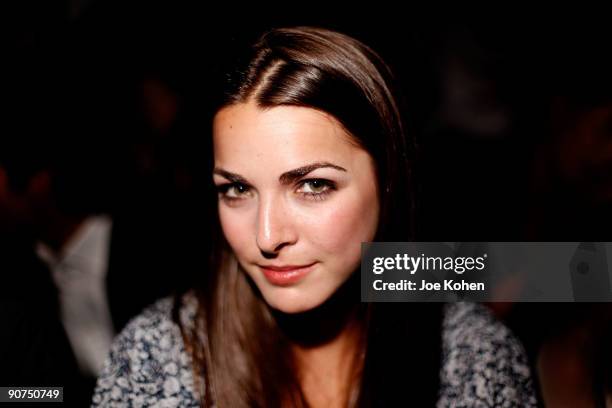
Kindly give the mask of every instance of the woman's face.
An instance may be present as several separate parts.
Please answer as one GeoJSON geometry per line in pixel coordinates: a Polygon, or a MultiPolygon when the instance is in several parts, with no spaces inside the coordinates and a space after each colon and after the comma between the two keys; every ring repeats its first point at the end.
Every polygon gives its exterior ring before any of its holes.
{"type": "Polygon", "coordinates": [[[214,121],[214,181],[219,191],[219,216],[224,235],[245,272],[250,276],[270,306],[286,313],[295,313],[309,310],[322,304],[354,273],[360,263],[361,242],[373,240],[378,225],[379,205],[374,163],[370,155],[356,144],[337,121],[328,114],[309,108],[286,106],[262,109],[250,102],[225,107],[216,114],[214,121]]]}

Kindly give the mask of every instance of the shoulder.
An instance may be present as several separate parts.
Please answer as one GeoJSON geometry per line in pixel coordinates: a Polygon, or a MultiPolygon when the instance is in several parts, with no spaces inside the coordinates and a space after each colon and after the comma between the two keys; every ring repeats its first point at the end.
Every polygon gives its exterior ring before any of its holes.
{"type": "MultiPolygon", "coordinates": [[[[179,326],[172,319],[173,298],[166,298],[158,301],[129,322],[122,332],[116,337],[97,383],[93,399],[93,406],[146,406],[158,404],[162,406],[198,406],[193,390],[193,380],[190,356],[186,352],[179,326]]],[[[190,319],[190,311],[183,308],[181,312],[181,320],[190,319]]]]}
{"type": "Polygon", "coordinates": [[[529,365],[524,348],[516,336],[483,305],[472,303],[462,302],[446,305],[443,319],[441,391],[438,407],[533,407],[537,406],[529,365]]]}

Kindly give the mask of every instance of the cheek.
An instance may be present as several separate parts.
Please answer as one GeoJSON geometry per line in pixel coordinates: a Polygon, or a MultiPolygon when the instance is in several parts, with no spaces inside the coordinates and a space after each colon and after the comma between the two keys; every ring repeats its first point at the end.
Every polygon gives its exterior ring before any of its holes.
{"type": "Polygon", "coordinates": [[[308,237],[310,242],[321,252],[332,258],[336,258],[340,262],[353,262],[360,257],[361,242],[370,241],[374,238],[378,222],[378,207],[376,195],[366,196],[355,194],[347,194],[317,212],[316,216],[310,217],[305,225],[309,232],[308,237]]]}
{"type": "Polygon", "coordinates": [[[223,234],[232,249],[239,258],[243,257],[249,246],[249,239],[253,236],[254,232],[251,231],[250,226],[253,224],[249,222],[249,214],[245,211],[236,211],[231,209],[220,207],[219,210],[219,218],[223,234]]]}

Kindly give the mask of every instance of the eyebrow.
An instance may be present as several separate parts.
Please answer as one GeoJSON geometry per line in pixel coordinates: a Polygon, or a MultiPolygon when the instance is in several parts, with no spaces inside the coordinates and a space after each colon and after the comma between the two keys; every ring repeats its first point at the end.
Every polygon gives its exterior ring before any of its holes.
{"type": "MultiPolygon", "coordinates": [[[[283,173],[279,178],[280,184],[289,184],[315,170],[322,168],[331,168],[340,171],[346,172],[346,169],[328,162],[315,162],[283,173]]],[[[247,180],[240,175],[225,170],[220,168],[214,168],[213,173],[223,177],[234,183],[249,184],[247,180]]]]}
{"type": "Polygon", "coordinates": [[[220,168],[216,168],[213,170],[213,174],[216,174],[221,176],[234,183],[249,184],[245,178],[237,174],[233,173],[230,172],[220,168]]]}
{"type": "Polygon", "coordinates": [[[315,170],[321,168],[330,168],[346,172],[346,169],[328,162],[317,162],[297,168],[284,173],[279,177],[280,184],[289,184],[315,170]]]}

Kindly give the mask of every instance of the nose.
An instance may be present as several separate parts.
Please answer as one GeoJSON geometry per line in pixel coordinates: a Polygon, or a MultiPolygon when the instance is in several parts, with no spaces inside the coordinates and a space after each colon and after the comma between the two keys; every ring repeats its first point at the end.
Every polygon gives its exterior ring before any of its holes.
{"type": "Polygon", "coordinates": [[[258,248],[264,257],[268,259],[275,258],[284,247],[295,244],[297,240],[297,235],[291,215],[282,199],[274,196],[261,198],[259,203],[257,223],[257,234],[256,239],[258,248]]]}

